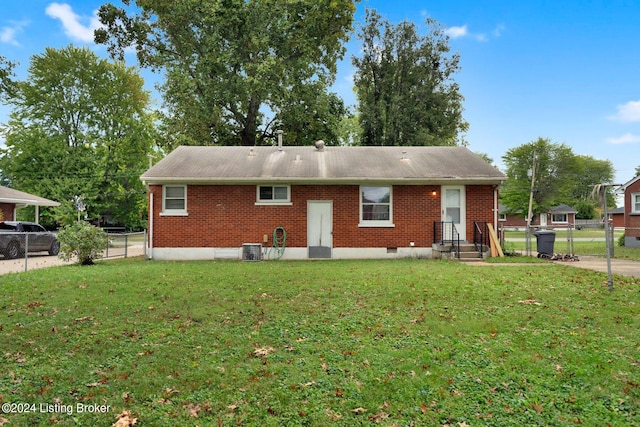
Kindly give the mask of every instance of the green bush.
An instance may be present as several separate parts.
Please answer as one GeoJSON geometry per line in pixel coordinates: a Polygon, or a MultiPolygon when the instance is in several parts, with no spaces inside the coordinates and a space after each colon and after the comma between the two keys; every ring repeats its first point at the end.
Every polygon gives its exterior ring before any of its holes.
{"type": "Polygon", "coordinates": [[[623,247],[625,246],[625,236],[623,233],[618,239],[618,246],[623,247]]]}
{"type": "Polygon", "coordinates": [[[59,257],[68,262],[72,257],[77,257],[77,263],[81,265],[90,265],[94,264],[94,260],[101,257],[106,247],[108,240],[107,235],[103,230],[83,221],[79,221],[60,230],[57,237],[60,244],[60,248],[59,257]]]}

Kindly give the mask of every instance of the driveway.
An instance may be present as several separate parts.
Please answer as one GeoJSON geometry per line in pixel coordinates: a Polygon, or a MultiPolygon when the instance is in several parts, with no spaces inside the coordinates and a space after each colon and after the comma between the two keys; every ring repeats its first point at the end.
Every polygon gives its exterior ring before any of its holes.
{"type": "MultiPolygon", "coordinates": [[[[555,261],[557,263],[573,267],[592,270],[606,273],[608,272],[607,261],[606,257],[583,256],[579,256],[580,261],[571,262],[555,261]]],[[[636,261],[617,259],[613,258],[611,261],[611,270],[613,274],[628,276],[636,278],[640,278],[640,262],[636,261]]]]}
{"type": "MultiPolygon", "coordinates": [[[[40,268],[72,264],[76,261],[64,261],[56,256],[49,256],[45,251],[40,254],[29,254],[25,268],[25,259],[23,258],[8,260],[0,256],[0,274],[17,273],[40,268]]],[[[142,256],[144,249],[141,245],[136,245],[127,247],[127,257],[142,256]]],[[[120,249],[119,253],[113,249],[109,250],[110,258],[104,258],[106,260],[124,257],[124,250],[120,249]]]]}

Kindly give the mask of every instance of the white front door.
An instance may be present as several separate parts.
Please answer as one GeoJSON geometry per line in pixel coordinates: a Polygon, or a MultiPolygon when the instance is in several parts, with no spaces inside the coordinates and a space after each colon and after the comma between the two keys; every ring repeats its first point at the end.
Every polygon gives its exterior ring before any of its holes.
{"type": "MultiPolygon", "coordinates": [[[[466,219],[465,186],[442,186],[442,221],[446,223],[452,223],[458,233],[461,240],[466,240],[466,219]]],[[[453,238],[450,227],[445,226],[443,231],[444,235],[444,240],[449,240],[453,238]]]]}
{"type": "Polygon", "coordinates": [[[308,201],[307,227],[308,255],[309,258],[331,258],[332,246],[332,201],[308,201]]]}

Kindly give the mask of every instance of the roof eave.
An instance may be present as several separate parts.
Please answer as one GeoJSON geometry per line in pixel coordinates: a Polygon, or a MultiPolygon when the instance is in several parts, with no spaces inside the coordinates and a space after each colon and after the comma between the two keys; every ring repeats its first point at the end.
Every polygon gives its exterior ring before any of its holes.
{"type": "Polygon", "coordinates": [[[443,185],[458,184],[487,185],[501,185],[506,179],[506,177],[461,177],[403,178],[363,177],[321,178],[315,177],[311,178],[289,177],[250,177],[246,178],[234,177],[229,178],[177,177],[146,177],[142,176],[141,180],[146,185],[181,184],[208,185],[244,185],[266,183],[280,183],[306,185],[323,184],[327,185],[348,184],[360,184],[364,182],[397,184],[410,185],[443,185]]]}
{"type": "Polygon", "coordinates": [[[0,198],[0,203],[17,204],[28,206],[44,206],[53,207],[60,206],[60,203],[52,201],[42,200],[19,199],[17,198],[0,198]]]}

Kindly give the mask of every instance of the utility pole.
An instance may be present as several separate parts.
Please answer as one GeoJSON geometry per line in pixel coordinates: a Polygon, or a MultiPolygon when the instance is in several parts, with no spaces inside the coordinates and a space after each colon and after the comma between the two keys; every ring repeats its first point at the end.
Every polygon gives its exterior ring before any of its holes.
{"type": "Polygon", "coordinates": [[[530,173],[531,181],[530,192],[528,210],[527,219],[526,242],[526,255],[530,257],[532,253],[531,240],[531,231],[532,209],[533,197],[535,180],[536,164],[536,154],[534,150],[533,154],[533,158],[532,169],[530,170],[531,174],[530,173]]]}

